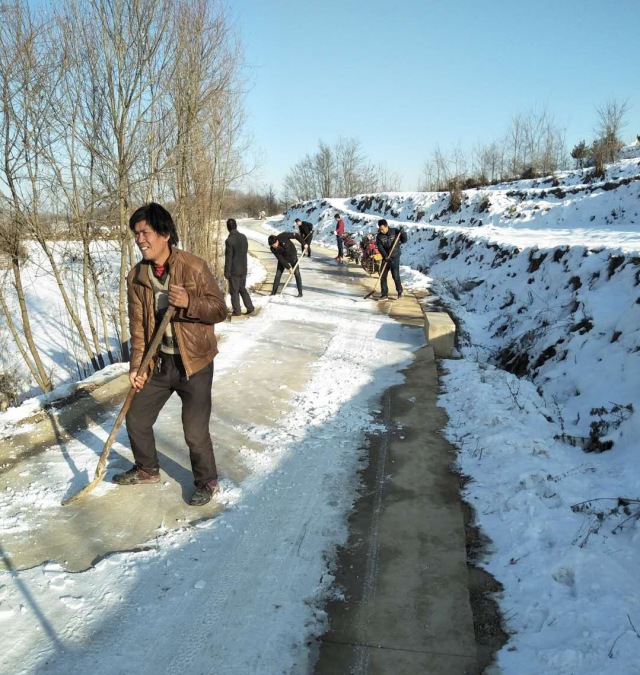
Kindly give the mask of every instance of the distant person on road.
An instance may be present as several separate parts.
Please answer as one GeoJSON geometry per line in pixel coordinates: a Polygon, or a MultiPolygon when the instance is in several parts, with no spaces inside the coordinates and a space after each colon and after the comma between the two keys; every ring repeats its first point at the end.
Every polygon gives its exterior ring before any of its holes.
{"type": "Polygon", "coordinates": [[[388,299],[388,290],[387,277],[390,270],[398,296],[400,299],[403,294],[403,290],[399,271],[401,251],[401,244],[407,242],[407,235],[403,228],[390,228],[386,220],[382,219],[378,221],[378,233],[376,239],[376,245],[383,259],[383,270],[381,276],[381,293],[380,300],[388,299]]]}
{"type": "Polygon", "coordinates": [[[278,265],[273,283],[271,295],[275,295],[278,289],[283,271],[287,269],[290,274],[295,274],[296,283],[298,292],[298,297],[302,297],[302,282],[298,262],[297,250],[292,240],[295,239],[303,246],[303,254],[307,247],[299,233],[288,232],[284,232],[277,235],[269,235],[268,242],[271,251],[278,261],[278,265]]]}
{"type": "Polygon", "coordinates": [[[241,311],[240,296],[249,315],[254,312],[254,306],[246,288],[248,243],[246,236],[237,230],[237,224],[235,219],[229,218],[226,223],[229,234],[225,242],[225,261],[224,276],[227,280],[232,307],[232,316],[241,316],[241,311]]]}
{"type": "MultiPolygon", "coordinates": [[[[295,223],[298,227],[299,233],[302,237],[307,246],[307,256],[311,258],[311,252],[310,245],[313,238],[313,225],[307,221],[303,221],[299,218],[295,218],[295,223]]],[[[301,255],[304,255],[304,250],[302,250],[301,255]]]]}
{"type": "Polygon", "coordinates": [[[136,209],[128,223],[143,259],[133,267],[127,277],[131,350],[129,380],[136,392],[126,417],[126,424],[135,464],[131,469],[113,476],[113,481],[120,485],[159,483],[160,475],[153,426],[167,400],[176,392],[182,401],[182,426],[189,451],[196,489],[190,500],[190,505],[199,506],[210,501],[213,493],[218,490],[218,478],[209,428],[211,411],[213,360],[218,351],[214,325],[227,319],[227,310],[224,297],[205,261],[177,248],[178,236],[171,214],[159,204],[150,203],[136,209]],[[137,371],[152,340],[154,330],[170,304],[177,310],[165,333],[157,356],[149,371],[138,376],[137,371]]]}
{"type": "Polygon", "coordinates": [[[345,225],[339,214],[336,213],[334,217],[336,224],[335,233],[337,242],[338,252],[338,256],[335,258],[338,263],[343,263],[343,255],[344,255],[342,234],[344,236],[345,229],[345,225]]]}

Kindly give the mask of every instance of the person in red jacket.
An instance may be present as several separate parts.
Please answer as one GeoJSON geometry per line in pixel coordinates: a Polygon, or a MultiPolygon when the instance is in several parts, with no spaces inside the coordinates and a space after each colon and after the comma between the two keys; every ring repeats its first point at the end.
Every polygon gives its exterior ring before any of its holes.
{"type": "Polygon", "coordinates": [[[340,215],[336,213],[334,217],[336,221],[336,225],[335,232],[337,242],[338,252],[338,256],[335,258],[338,263],[343,263],[343,241],[342,236],[345,231],[345,224],[340,215]]]}

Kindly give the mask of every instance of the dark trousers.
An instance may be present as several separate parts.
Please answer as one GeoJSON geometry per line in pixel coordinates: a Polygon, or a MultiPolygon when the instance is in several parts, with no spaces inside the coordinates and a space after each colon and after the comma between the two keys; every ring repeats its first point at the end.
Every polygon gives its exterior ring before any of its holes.
{"type": "Polygon", "coordinates": [[[386,264],[381,275],[381,292],[383,296],[388,294],[387,276],[390,271],[391,273],[397,293],[401,293],[403,289],[402,288],[399,269],[400,263],[400,256],[389,259],[387,266],[386,264]]]}
{"type": "Polygon", "coordinates": [[[228,280],[228,285],[232,308],[233,314],[241,314],[240,296],[248,312],[254,312],[254,307],[249,294],[246,289],[246,275],[231,275],[228,280]]]}
{"type": "Polygon", "coordinates": [[[344,254],[343,244],[343,240],[341,236],[337,235],[336,237],[337,241],[338,251],[338,257],[342,258],[344,254]]]}
{"type": "Polygon", "coordinates": [[[209,426],[212,403],[212,390],[213,362],[208,365],[187,379],[180,356],[162,355],[161,359],[160,372],[156,369],[141,391],[135,395],[126,417],[127,430],[136,465],[146,471],[153,471],[159,468],[159,464],[154,435],[152,428],[161,410],[175,390],[182,401],[182,423],[185,440],[189,449],[195,485],[201,488],[210,481],[218,478],[209,426]]]}
{"type": "MultiPolygon", "coordinates": [[[[284,266],[279,263],[276,271],[272,288],[272,294],[276,294],[281,278],[282,274],[284,270],[284,266]]],[[[295,272],[295,278],[298,292],[302,294],[302,283],[300,270],[298,265],[295,272]]]]}
{"type": "MultiPolygon", "coordinates": [[[[312,234],[309,234],[308,237],[304,238],[305,243],[308,247],[307,252],[307,256],[310,257],[311,255],[311,249],[310,247],[313,236],[312,234]]],[[[304,256],[304,253],[300,254],[304,256]]]]}

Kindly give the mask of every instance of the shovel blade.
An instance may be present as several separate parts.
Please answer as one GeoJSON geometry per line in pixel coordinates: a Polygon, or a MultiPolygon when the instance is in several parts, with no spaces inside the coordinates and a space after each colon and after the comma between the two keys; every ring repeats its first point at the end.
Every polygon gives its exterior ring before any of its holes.
{"type": "Polygon", "coordinates": [[[76,501],[84,497],[85,496],[102,482],[104,475],[104,471],[94,477],[90,483],[74,494],[64,499],[60,504],[64,506],[76,501]]]}

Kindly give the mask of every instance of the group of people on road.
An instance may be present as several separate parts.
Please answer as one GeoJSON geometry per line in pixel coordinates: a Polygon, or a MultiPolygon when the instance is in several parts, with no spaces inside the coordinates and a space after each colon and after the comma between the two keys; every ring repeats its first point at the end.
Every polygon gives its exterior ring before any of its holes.
{"type": "MultiPolygon", "coordinates": [[[[131,342],[129,381],[135,393],[126,415],[126,425],[134,460],[133,468],[113,475],[113,482],[125,486],[159,483],[160,467],[153,427],[162,409],[173,393],[177,392],[182,402],[182,424],[194,477],[195,489],[190,499],[190,505],[199,506],[208,503],[219,487],[209,423],[212,405],[213,360],[218,351],[214,326],[228,318],[224,295],[204,259],[177,248],[179,238],[172,216],[163,206],[152,202],[137,209],[128,221],[142,258],[128,273],[127,282],[131,342]],[[174,307],[174,314],[161,337],[158,350],[145,373],[138,371],[155,337],[156,331],[169,307],[174,307]]],[[[227,219],[224,276],[228,284],[233,316],[241,315],[241,299],[249,316],[256,310],[246,288],[248,243],[246,236],[239,232],[235,219],[227,219]]],[[[304,294],[295,240],[301,245],[301,254],[311,257],[312,223],[296,218],[297,231],[268,236],[268,244],[278,263],[270,295],[276,295],[284,270],[295,277],[299,298],[304,294]]],[[[385,262],[381,275],[381,299],[388,298],[387,274],[391,272],[399,298],[403,293],[399,272],[400,244],[407,241],[403,228],[390,228],[386,220],[378,220],[377,247],[385,262]]],[[[338,250],[337,263],[343,263],[344,220],[335,213],[338,250]]]]}

